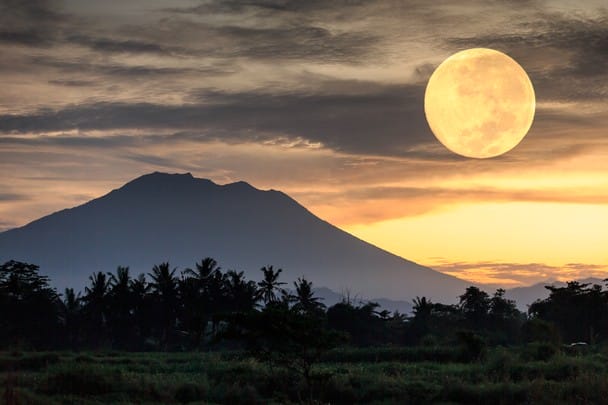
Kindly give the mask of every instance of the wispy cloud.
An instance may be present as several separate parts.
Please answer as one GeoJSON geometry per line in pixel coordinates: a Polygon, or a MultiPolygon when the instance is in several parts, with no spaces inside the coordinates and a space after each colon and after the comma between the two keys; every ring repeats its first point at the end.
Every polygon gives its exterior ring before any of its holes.
{"type": "Polygon", "coordinates": [[[591,277],[603,279],[608,277],[608,265],[580,263],[568,263],[558,266],[541,263],[522,263],[500,262],[451,262],[441,259],[431,266],[438,271],[464,279],[507,288],[533,284],[545,281],[567,281],[578,280],[591,277]]]}

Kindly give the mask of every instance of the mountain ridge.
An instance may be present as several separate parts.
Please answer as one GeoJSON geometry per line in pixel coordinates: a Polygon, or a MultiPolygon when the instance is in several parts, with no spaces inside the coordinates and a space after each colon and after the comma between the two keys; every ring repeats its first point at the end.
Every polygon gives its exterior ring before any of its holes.
{"type": "Polygon", "coordinates": [[[17,228],[0,233],[0,260],[16,259],[36,263],[60,285],[81,287],[93,271],[112,271],[117,265],[128,265],[137,273],[150,271],[152,265],[165,260],[182,269],[207,256],[215,257],[225,268],[244,270],[249,278],[259,279],[259,267],[270,264],[285,269],[286,281],[292,281],[301,275],[307,277],[318,287],[326,287],[334,290],[353,289],[369,297],[382,297],[395,300],[410,300],[418,295],[453,303],[470,283],[435,271],[381,249],[343,231],[318,217],[285,193],[275,190],[260,190],[243,181],[219,185],[208,179],[199,179],[189,174],[171,174],[155,172],[141,176],[102,196],[78,206],[56,212],[17,228]]]}

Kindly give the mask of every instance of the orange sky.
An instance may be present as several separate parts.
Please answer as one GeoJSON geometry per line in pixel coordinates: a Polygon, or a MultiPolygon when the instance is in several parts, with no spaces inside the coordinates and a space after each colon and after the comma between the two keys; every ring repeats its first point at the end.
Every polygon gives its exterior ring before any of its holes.
{"type": "Polygon", "coordinates": [[[608,277],[608,137],[608,55],[604,40],[608,34],[608,14],[603,0],[559,1],[440,1],[315,2],[283,1],[279,4],[210,0],[95,2],[62,0],[24,2],[0,9],[0,149],[0,230],[16,227],[57,210],[81,204],[149,171],[186,172],[222,183],[244,180],[259,188],[282,190],[324,219],[393,253],[469,280],[512,286],[556,278],[608,277]],[[424,119],[424,88],[433,69],[453,52],[472,47],[490,47],[511,55],[528,73],[536,90],[537,112],[531,130],[521,144],[505,155],[485,161],[455,156],[436,141],[424,119]]]}

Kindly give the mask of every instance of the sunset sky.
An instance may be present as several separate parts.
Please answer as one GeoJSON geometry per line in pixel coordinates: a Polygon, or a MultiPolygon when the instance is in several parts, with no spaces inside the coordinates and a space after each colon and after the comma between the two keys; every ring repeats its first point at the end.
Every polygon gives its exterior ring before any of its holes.
{"type": "Polygon", "coordinates": [[[552,1],[518,0],[439,1],[275,0],[122,0],[86,1],[0,0],[0,231],[20,226],[41,216],[96,198],[136,177],[151,171],[187,172],[222,183],[244,180],[259,188],[283,190],[321,218],[393,253],[461,278],[509,287],[553,279],[608,276],[608,7],[605,0],[552,1]],[[519,146],[501,157],[480,160],[461,157],[445,149],[431,133],[424,116],[424,89],[433,69],[454,52],[473,47],[489,47],[509,54],[527,71],[536,91],[537,110],[532,128],[519,146]]]}

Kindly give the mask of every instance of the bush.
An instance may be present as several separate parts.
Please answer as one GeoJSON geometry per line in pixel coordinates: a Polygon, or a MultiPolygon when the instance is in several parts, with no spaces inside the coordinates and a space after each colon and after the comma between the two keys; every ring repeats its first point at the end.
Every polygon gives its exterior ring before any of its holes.
{"type": "Polygon", "coordinates": [[[110,373],[105,373],[100,370],[82,367],[64,368],[48,376],[46,387],[46,391],[52,394],[75,395],[101,395],[121,391],[123,387],[122,373],[117,371],[110,373]]]}
{"type": "Polygon", "coordinates": [[[525,345],[523,348],[520,355],[523,361],[548,361],[554,357],[558,352],[558,348],[554,345],[549,343],[536,342],[525,345]]]}
{"type": "Polygon", "coordinates": [[[175,395],[175,399],[179,402],[184,404],[189,402],[200,401],[204,399],[205,395],[205,389],[197,384],[191,383],[184,383],[179,386],[176,390],[175,395]]]}
{"type": "Polygon", "coordinates": [[[487,352],[487,345],[484,339],[478,335],[470,331],[461,331],[456,334],[460,343],[461,353],[461,360],[467,362],[471,362],[478,361],[482,360],[485,356],[487,352]]]}
{"type": "Polygon", "coordinates": [[[503,348],[498,348],[487,357],[485,369],[488,376],[494,380],[506,380],[511,377],[511,373],[516,362],[516,360],[512,354],[507,350],[503,348]]]}
{"type": "Polygon", "coordinates": [[[36,371],[44,369],[51,365],[59,363],[61,359],[59,355],[55,353],[43,353],[39,354],[33,354],[25,356],[0,359],[0,371],[36,371]]]}
{"type": "Polygon", "coordinates": [[[535,342],[542,342],[555,345],[559,345],[561,340],[560,336],[555,324],[541,319],[530,319],[523,324],[522,329],[522,333],[523,341],[528,343],[535,342]]]}
{"type": "Polygon", "coordinates": [[[231,386],[226,394],[226,403],[233,404],[254,404],[263,403],[256,388],[248,383],[243,385],[236,383],[231,386]]]}

